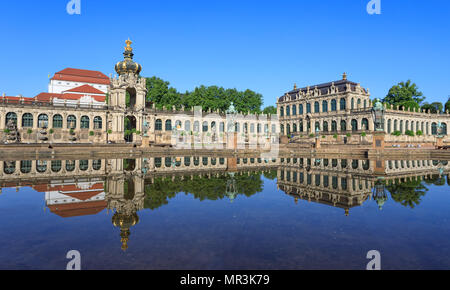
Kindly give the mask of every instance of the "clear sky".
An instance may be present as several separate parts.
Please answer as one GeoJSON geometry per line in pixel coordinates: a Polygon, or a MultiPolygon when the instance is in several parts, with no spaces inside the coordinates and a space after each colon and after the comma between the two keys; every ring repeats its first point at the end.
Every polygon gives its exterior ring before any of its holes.
{"type": "Polygon", "coordinates": [[[2,45],[0,49],[2,58],[0,73],[0,93],[30,97],[47,90],[48,75],[67,67],[99,70],[108,75],[114,72],[114,64],[121,59],[125,40],[129,37],[133,42],[135,60],[144,66],[141,75],[161,77],[180,91],[190,90],[199,85],[218,85],[228,88],[251,89],[264,95],[264,106],[274,104],[277,98],[292,88],[294,83],[301,87],[340,79],[344,71],[348,73],[349,79],[369,88],[373,97],[384,97],[391,85],[410,79],[417,84],[429,102],[438,101],[445,102],[450,94],[450,0],[381,0],[381,15],[369,15],[366,10],[367,0],[271,0],[187,0],[179,1],[163,0],[129,1],[121,0],[81,0],[81,15],[69,15],[66,11],[67,0],[32,0],[0,1],[2,45]]]}

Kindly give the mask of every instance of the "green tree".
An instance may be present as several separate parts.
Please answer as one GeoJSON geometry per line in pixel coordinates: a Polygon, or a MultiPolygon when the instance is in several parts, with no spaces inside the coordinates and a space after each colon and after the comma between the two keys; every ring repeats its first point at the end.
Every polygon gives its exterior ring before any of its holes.
{"type": "Polygon", "coordinates": [[[430,110],[431,113],[439,113],[443,111],[444,107],[444,105],[442,103],[438,102],[434,102],[430,104],[428,103],[426,103],[421,106],[421,109],[426,110],[430,110]]]}
{"type": "Polygon", "coordinates": [[[392,184],[385,187],[390,192],[391,196],[394,201],[399,203],[406,207],[410,207],[413,208],[418,205],[421,201],[421,197],[425,195],[428,190],[422,183],[420,179],[403,180],[402,178],[401,183],[397,184],[392,184]]]}
{"type": "Polygon", "coordinates": [[[450,96],[445,104],[445,111],[449,111],[450,113],[450,96]]]}
{"type": "Polygon", "coordinates": [[[277,113],[277,108],[273,106],[268,106],[264,108],[263,113],[267,115],[268,114],[272,115],[276,115],[277,113]]]}
{"type": "Polygon", "coordinates": [[[417,85],[409,80],[408,81],[399,83],[393,86],[389,91],[387,95],[381,102],[386,103],[396,106],[401,106],[409,108],[413,108],[417,109],[420,108],[420,104],[425,98],[422,92],[419,91],[417,85]]]}
{"type": "Polygon", "coordinates": [[[146,78],[146,83],[147,93],[146,100],[154,103],[159,108],[164,108],[162,107],[170,108],[173,106],[177,106],[177,109],[181,108],[182,103],[181,100],[181,95],[174,87],[169,87],[170,83],[159,78],[155,76],[150,78],[146,78]]]}

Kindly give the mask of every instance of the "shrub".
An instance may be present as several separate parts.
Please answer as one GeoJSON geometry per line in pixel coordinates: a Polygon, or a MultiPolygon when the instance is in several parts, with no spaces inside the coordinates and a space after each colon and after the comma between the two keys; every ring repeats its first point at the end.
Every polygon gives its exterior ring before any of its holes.
{"type": "Polygon", "coordinates": [[[315,136],[312,132],[309,136],[311,138],[313,138],[315,136]]]}
{"type": "Polygon", "coordinates": [[[28,129],[27,132],[27,134],[32,134],[33,130],[32,132],[32,129],[28,129]]]}
{"type": "Polygon", "coordinates": [[[367,135],[366,132],[362,132],[361,135],[363,137],[365,137],[367,135]]]}
{"type": "Polygon", "coordinates": [[[94,136],[94,131],[90,131],[89,134],[89,136],[94,136]]]}
{"type": "Polygon", "coordinates": [[[406,130],[405,133],[405,135],[410,136],[414,136],[414,132],[410,130],[406,130]]]}
{"type": "Polygon", "coordinates": [[[338,135],[336,133],[335,135],[334,133],[333,138],[337,139],[338,135]]]}
{"type": "Polygon", "coordinates": [[[4,133],[10,133],[10,129],[4,129],[4,133]]]}
{"type": "Polygon", "coordinates": [[[346,134],[347,137],[351,137],[351,134],[349,133],[346,134]]]}
{"type": "Polygon", "coordinates": [[[139,131],[138,129],[135,133],[138,135],[142,134],[141,133],[140,129],[139,131]]]}
{"type": "Polygon", "coordinates": [[[111,128],[110,130],[109,128],[107,131],[108,134],[111,134],[112,132],[111,128]]]}
{"type": "Polygon", "coordinates": [[[392,132],[391,135],[396,136],[400,136],[401,134],[401,132],[397,130],[397,131],[392,132]]]}
{"type": "Polygon", "coordinates": [[[322,138],[325,138],[327,136],[323,135],[322,134],[322,138]]]}
{"type": "Polygon", "coordinates": [[[424,133],[420,130],[419,129],[416,133],[417,136],[422,136],[423,134],[424,133]]]}
{"type": "Polygon", "coordinates": [[[50,129],[49,132],[51,134],[55,133],[54,132],[54,129],[50,129]]]}

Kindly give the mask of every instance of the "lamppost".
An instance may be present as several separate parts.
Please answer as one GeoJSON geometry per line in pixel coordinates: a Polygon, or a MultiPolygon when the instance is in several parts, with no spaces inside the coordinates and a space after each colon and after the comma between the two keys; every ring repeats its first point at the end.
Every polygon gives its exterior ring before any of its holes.
{"type": "Polygon", "coordinates": [[[382,208],[385,202],[387,201],[388,197],[386,192],[383,178],[378,178],[375,184],[375,186],[373,190],[373,198],[376,202],[380,210],[382,210],[382,208]]]}

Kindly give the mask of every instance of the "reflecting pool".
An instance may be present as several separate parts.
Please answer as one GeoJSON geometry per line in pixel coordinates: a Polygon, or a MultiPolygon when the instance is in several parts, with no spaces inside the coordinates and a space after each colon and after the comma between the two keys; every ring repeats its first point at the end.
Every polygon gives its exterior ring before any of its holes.
{"type": "Polygon", "coordinates": [[[365,160],[314,158],[302,156],[268,159],[247,157],[177,156],[149,156],[124,159],[118,158],[75,160],[53,158],[36,160],[0,160],[0,269],[65,269],[68,262],[66,255],[71,249],[81,252],[81,269],[365,269],[369,261],[366,257],[368,250],[380,251],[382,269],[450,269],[450,201],[449,180],[450,166],[446,160],[365,160]]]}

